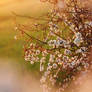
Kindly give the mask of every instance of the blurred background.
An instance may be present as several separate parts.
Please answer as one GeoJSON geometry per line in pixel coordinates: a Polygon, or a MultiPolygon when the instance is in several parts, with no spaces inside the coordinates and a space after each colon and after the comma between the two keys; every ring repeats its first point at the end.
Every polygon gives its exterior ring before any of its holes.
{"type": "MultiPolygon", "coordinates": [[[[14,29],[15,27],[14,22],[13,18],[14,19],[13,13],[11,12],[14,12],[21,15],[32,16],[38,17],[39,16],[45,13],[46,13],[47,5],[43,3],[40,2],[40,0],[0,0],[0,58],[10,58],[10,59],[12,58],[19,61],[23,63],[24,62],[23,59],[22,55],[24,54],[22,54],[23,50],[23,44],[22,40],[14,40],[14,35],[15,37],[16,33],[14,29]]],[[[20,18],[18,19],[20,23],[23,22],[21,23],[26,23],[28,20],[25,18],[20,18]]],[[[33,20],[29,20],[30,22],[33,20]]]]}
{"type": "MultiPolygon", "coordinates": [[[[25,62],[23,56],[23,40],[21,39],[15,40],[14,37],[16,35],[16,31],[13,29],[15,28],[14,21],[14,16],[12,12],[16,12],[18,14],[29,16],[34,16],[36,17],[42,15],[47,12],[47,6],[45,2],[45,4],[40,2],[40,0],[0,0],[0,92],[34,92],[41,92],[40,87],[39,80],[39,70],[38,65],[31,65],[30,62],[25,62]],[[36,71],[37,69],[38,71],[36,71]]],[[[26,23],[27,21],[27,19],[25,18],[20,18],[17,20],[21,23],[26,23]]],[[[31,22],[30,19],[29,21],[31,22]]]]}

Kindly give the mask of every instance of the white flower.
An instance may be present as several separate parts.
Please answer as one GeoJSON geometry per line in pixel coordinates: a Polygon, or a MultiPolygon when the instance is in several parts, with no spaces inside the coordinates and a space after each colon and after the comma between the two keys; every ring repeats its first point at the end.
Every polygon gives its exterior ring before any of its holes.
{"type": "Polygon", "coordinates": [[[26,55],[25,57],[25,61],[29,61],[30,59],[30,57],[29,59],[26,55]]]}
{"type": "Polygon", "coordinates": [[[80,38],[75,38],[74,40],[74,44],[77,44],[75,45],[80,46],[80,44],[84,41],[80,38]]]}
{"type": "Polygon", "coordinates": [[[71,64],[72,65],[74,66],[76,63],[76,61],[72,61],[71,64]]]}
{"type": "Polygon", "coordinates": [[[36,50],[36,55],[39,55],[40,54],[40,50],[36,50]]]}
{"type": "Polygon", "coordinates": [[[67,56],[63,56],[63,60],[66,61],[70,58],[67,56]]]}
{"type": "Polygon", "coordinates": [[[57,42],[59,46],[62,46],[67,47],[68,45],[67,41],[62,39],[61,41],[60,38],[57,42]]]}
{"type": "Polygon", "coordinates": [[[71,53],[71,51],[67,49],[65,49],[64,54],[66,55],[70,55],[71,53]]]}
{"type": "Polygon", "coordinates": [[[82,37],[81,33],[77,32],[78,33],[75,33],[76,38],[82,38],[82,37]]]}
{"type": "Polygon", "coordinates": [[[57,68],[57,64],[55,62],[53,65],[54,70],[55,69],[57,68]]]}
{"type": "Polygon", "coordinates": [[[36,60],[35,57],[31,57],[31,60],[34,61],[36,60]]]}
{"type": "Polygon", "coordinates": [[[62,61],[60,59],[56,59],[56,62],[59,63],[62,61]]]}
{"type": "Polygon", "coordinates": [[[64,42],[63,40],[58,40],[57,43],[59,46],[62,46],[64,42]]]}
{"type": "Polygon", "coordinates": [[[81,53],[81,49],[79,49],[75,52],[77,53],[81,53]]]}
{"type": "Polygon", "coordinates": [[[88,49],[86,47],[82,47],[75,52],[77,53],[82,53],[86,51],[88,49]]]}
{"type": "Polygon", "coordinates": [[[78,45],[76,46],[81,46],[79,45],[83,42],[81,33],[77,32],[78,33],[75,33],[76,38],[74,40],[74,44],[78,45]]]}
{"type": "Polygon", "coordinates": [[[34,61],[31,60],[30,63],[33,64],[34,64],[34,61]]]}
{"type": "Polygon", "coordinates": [[[47,69],[47,71],[52,69],[52,66],[48,66],[47,69]]]}
{"type": "Polygon", "coordinates": [[[82,52],[84,52],[88,49],[86,47],[81,47],[82,52]]]}
{"type": "Polygon", "coordinates": [[[56,40],[51,40],[48,42],[49,46],[54,46],[52,45],[56,44],[56,40]]]}

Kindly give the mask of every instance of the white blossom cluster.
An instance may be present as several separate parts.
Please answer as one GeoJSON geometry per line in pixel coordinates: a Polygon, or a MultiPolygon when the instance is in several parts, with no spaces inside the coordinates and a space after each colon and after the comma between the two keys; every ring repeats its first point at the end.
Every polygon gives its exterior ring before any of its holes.
{"type": "Polygon", "coordinates": [[[76,8],[71,6],[72,7],[68,7],[65,12],[75,12],[73,13],[63,13],[63,15],[60,15],[60,13],[54,10],[52,10],[50,18],[51,19],[48,23],[47,30],[47,34],[45,34],[46,38],[40,41],[39,41],[39,37],[36,42],[38,43],[31,42],[31,43],[27,49],[25,51],[25,59],[26,61],[30,61],[31,64],[33,64],[37,61],[40,65],[40,70],[43,74],[43,75],[40,81],[41,81],[42,87],[44,92],[61,92],[65,90],[68,86],[70,82],[71,81],[76,79],[76,76],[74,76],[82,71],[83,71],[87,70],[89,66],[88,57],[89,49],[91,48],[92,44],[92,21],[87,20],[83,19],[83,16],[81,19],[81,15],[79,12],[83,11],[77,6],[78,9],[76,11],[76,8]],[[65,35],[61,32],[65,31],[67,34],[67,30],[69,31],[68,34],[68,36],[64,37],[62,36],[65,35]],[[37,41],[38,41],[41,43],[40,45],[37,41]],[[82,20],[79,20],[80,19],[82,20]],[[72,33],[69,33],[70,32],[72,33]],[[56,89],[53,89],[54,88],[56,89]]]}

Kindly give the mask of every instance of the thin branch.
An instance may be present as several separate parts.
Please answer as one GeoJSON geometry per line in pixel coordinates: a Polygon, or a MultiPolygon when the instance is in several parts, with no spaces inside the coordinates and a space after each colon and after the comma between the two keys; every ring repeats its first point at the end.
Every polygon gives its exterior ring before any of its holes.
{"type": "Polygon", "coordinates": [[[74,14],[72,13],[76,14],[74,13],[83,14],[87,14],[92,15],[92,12],[62,12],[65,13],[71,13],[74,14]]]}
{"type": "Polygon", "coordinates": [[[32,39],[44,44],[47,44],[47,42],[42,41],[30,35],[29,34],[19,27],[19,25],[17,25],[18,30],[20,31],[32,39]]]}
{"type": "Polygon", "coordinates": [[[48,21],[49,18],[45,18],[47,19],[44,18],[44,20],[41,15],[40,18],[36,18],[34,17],[28,16],[17,14],[14,12],[12,12],[12,14],[18,17],[29,18],[29,19],[38,20],[48,21]]]}

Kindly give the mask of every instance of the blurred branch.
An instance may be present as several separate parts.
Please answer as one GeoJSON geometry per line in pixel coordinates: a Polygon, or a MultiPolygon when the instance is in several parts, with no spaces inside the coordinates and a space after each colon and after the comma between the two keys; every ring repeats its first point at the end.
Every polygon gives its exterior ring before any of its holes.
{"type": "Polygon", "coordinates": [[[48,21],[49,18],[43,18],[43,16],[39,16],[39,18],[31,17],[32,16],[21,15],[14,12],[11,13],[17,17],[19,17],[28,18],[34,20],[39,20],[48,21]]]}
{"type": "Polygon", "coordinates": [[[20,25],[15,26],[17,27],[19,31],[23,33],[32,39],[37,41],[43,44],[47,44],[47,43],[36,38],[30,35],[22,29],[21,30],[20,25]]]}

